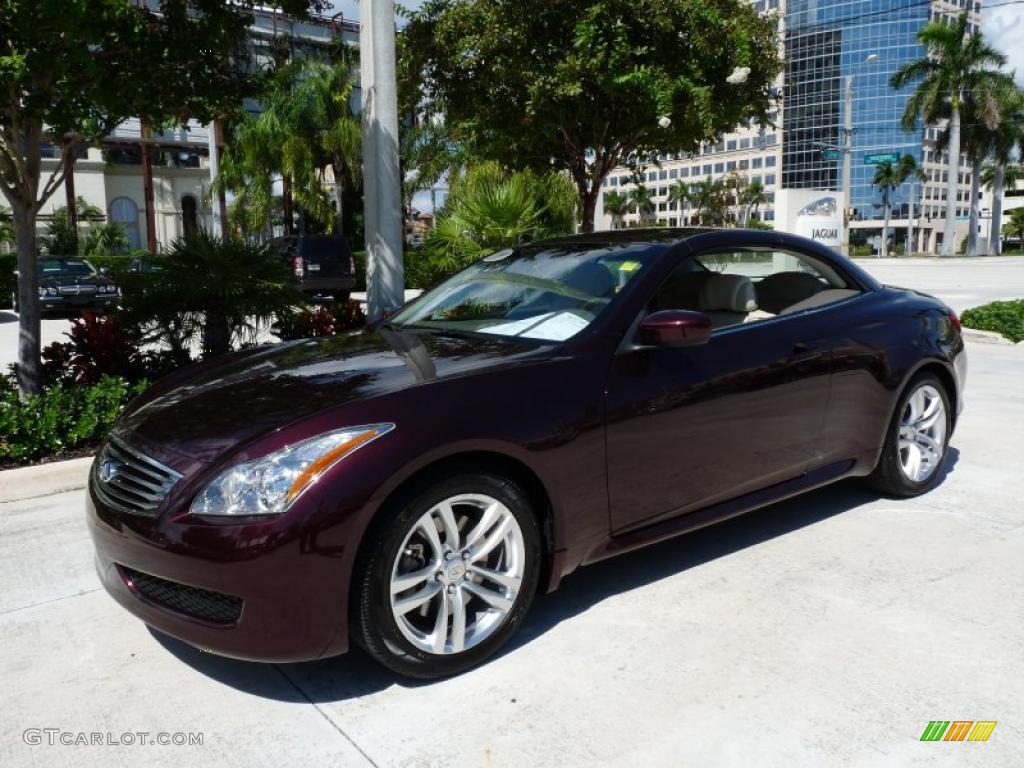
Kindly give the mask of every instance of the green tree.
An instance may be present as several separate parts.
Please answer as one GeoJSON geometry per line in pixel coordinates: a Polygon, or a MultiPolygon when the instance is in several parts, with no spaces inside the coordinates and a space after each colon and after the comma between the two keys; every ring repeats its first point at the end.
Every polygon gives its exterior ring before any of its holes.
{"type": "Polygon", "coordinates": [[[913,131],[920,116],[926,124],[934,124],[941,119],[944,109],[949,108],[948,177],[942,251],[947,256],[954,253],[957,196],[961,141],[961,111],[965,97],[975,89],[985,88],[999,73],[993,69],[1004,66],[1006,58],[987,43],[980,32],[969,32],[969,14],[965,10],[952,25],[940,20],[928,22],[916,37],[925,50],[925,56],[901,67],[891,78],[891,85],[898,90],[914,84],[915,90],[908,100],[902,120],[904,130],[913,131]]]}
{"type": "MultiPolygon", "coordinates": [[[[269,224],[273,203],[273,182],[279,176],[285,180],[288,195],[309,215],[324,226],[338,233],[343,231],[343,193],[360,179],[361,126],[351,107],[355,78],[346,61],[339,59],[329,63],[308,58],[279,66],[268,78],[263,98],[263,110],[258,116],[244,118],[236,128],[234,137],[225,152],[223,168],[217,185],[233,190],[248,218],[247,227],[260,230],[269,224]],[[331,167],[333,179],[333,204],[326,194],[324,169],[331,167]]],[[[291,230],[291,211],[285,208],[285,230],[291,230]]]]}
{"type": "Polygon", "coordinates": [[[629,199],[626,195],[616,190],[612,190],[604,194],[603,201],[603,210],[611,216],[613,229],[621,228],[623,217],[628,210],[629,204],[629,199]]]}
{"type": "Polygon", "coordinates": [[[1020,247],[1024,251],[1024,207],[1012,209],[1009,213],[1007,222],[1003,225],[1002,232],[1007,238],[1012,237],[1018,238],[1020,247]]]}
{"type": "Polygon", "coordinates": [[[881,191],[884,220],[881,242],[880,255],[884,258],[888,256],[889,248],[889,228],[891,216],[891,197],[896,190],[909,179],[914,178],[924,180],[924,175],[913,155],[903,154],[896,163],[888,161],[882,163],[877,166],[872,182],[881,191]]]}
{"type": "Polygon", "coordinates": [[[540,3],[529,0],[428,0],[403,29],[401,69],[406,90],[435,113],[443,114],[452,137],[475,156],[497,160],[507,166],[567,171],[577,190],[584,231],[592,231],[597,197],[610,170],[632,158],[643,160],[659,153],[687,151],[750,118],[766,122],[772,85],[780,67],[775,18],[761,17],[753,5],[739,0],[550,0],[540,3]]]}
{"type": "MultiPolygon", "coordinates": [[[[36,270],[36,221],[39,210],[62,184],[72,161],[86,144],[99,140],[132,115],[154,125],[182,122],[193,116],[205,122],[240,103],[252,79],[241,64],[254,0],[160,0],[158,14],[144,4],[118,0],[4,0],[0,7],[0,90],[4,95],[0,109],[0,189],[10,205],[17,244],[19,274],[19,331],[18,382],[23,395],[40,389],[40,325],[36,270]],[[54,170],[43,179],[41,153],[44,142],[62,148],[54,170]]],[[[277,6],[298,13],[312,4],[301,0],[279,0],[277,6]]]]}
{"type": "Polygon", "coordinates": [[[628,205],[630,209],[638,214],[641,225],[646,222],[649,216],[655,212],[655,205],[653,201],[653,191],[642,184],[638,184],[630,189],[627,193],[628,205]]]}

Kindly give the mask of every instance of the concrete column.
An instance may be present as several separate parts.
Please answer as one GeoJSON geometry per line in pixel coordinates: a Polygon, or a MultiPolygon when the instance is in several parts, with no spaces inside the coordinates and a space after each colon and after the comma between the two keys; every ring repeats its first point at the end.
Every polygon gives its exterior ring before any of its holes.
{"type": "Polygon", "coordinates": [[[403,232],[398,134],[397,88],[395,66],[394,0],[360,0],[360,49],[363,141],[365,242],[367,253],[368,313],[369,320],[376,320],[392,312],[404,303],[403,232]]]}

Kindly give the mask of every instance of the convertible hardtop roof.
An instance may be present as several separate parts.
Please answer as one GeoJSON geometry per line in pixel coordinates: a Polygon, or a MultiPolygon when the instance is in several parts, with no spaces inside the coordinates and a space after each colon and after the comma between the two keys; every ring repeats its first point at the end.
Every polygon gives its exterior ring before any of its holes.
{"type": "Polygon", "coordinates": [[[529,246],[533,247],[572,246],[583,248],[590,247],[598,247],[605,244],[646,243],[653,245],[671,245],[698,235],[724,231],[733,232],[745,231],[732,228],[710,227],[673,228],[665,227],[597,231],[596,232],[562,236],[523,243],[519,247],[529,246]]]}

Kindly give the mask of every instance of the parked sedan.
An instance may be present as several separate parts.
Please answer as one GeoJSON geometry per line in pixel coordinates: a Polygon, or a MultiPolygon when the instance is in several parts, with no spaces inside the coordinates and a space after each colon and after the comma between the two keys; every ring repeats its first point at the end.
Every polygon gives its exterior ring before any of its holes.
{"type": "MultiPolygon", "coordinates": [[[[97,271],[89,261],[80,258],[64,257],[42,257],[37,262],[37,278],[40,308],[43,313],[83,309],[104,310],[116,308],[121,298],[120,290],[114,281],[97,271]]],[[[12,297],[13,311],[18,312],[17,290],[12,297]]]]}
{"type": "Polygon", "coordinates": [[[491,656],[522,623],[535,594],[552,590],[575,569],[846,478],[862,477],[883,493],[913,497],[941,482],[948,443],[962,405],[966,360],[957,316],[940,301],[915,291],[880,285],[852,262],[807,239],[770,232],[735,230],[633,230],[534,242],[494,253],[364,332],[240,352],[184,370],[160,382],[129,407],[95,461],[86,502],[100,576],[113,598],[153,627],[214,653],[255,660],[296,661],[340,654],[354,642],[401,675],[428,678],[459,673],[491,656]]]}

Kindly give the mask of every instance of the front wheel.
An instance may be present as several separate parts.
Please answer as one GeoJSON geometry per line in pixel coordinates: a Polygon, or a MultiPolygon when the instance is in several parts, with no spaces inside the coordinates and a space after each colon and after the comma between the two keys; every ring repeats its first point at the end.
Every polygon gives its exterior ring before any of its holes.
{"type": "Polygon", "coordinates": [[[877,489],[889,495],[908,497],[921,494],[936,486],[941,477],[941,468],[945,460],[952,423],[949,395],[944,385],[936,376],[926,373],[914,378],[903,393],[886,436],[886,441],[878,464],[868,480],[877,489]]]}
{"type": "Polygon", "coordinates": [[[381,516],[371,529],[357,564],[353,597],[358,614],[353,619],[354,638],[379,662],[402,675],[426,679],[456,674],[478,664],[494,653],[517,629],[529,607],[537,587],[541,553],[540,531],[527,495],[514,481],[487,473],[461,474],[434,484],[381,516]]]}

